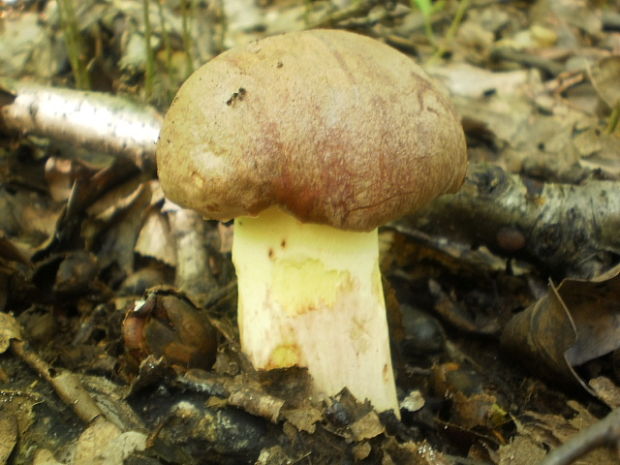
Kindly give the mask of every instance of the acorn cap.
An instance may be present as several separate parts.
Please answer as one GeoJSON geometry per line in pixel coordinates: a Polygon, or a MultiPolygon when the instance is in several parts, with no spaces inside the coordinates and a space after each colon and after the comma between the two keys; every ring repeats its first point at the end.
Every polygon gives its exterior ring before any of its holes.
{"type": "Polygon", "coordinates": [[[165,118],[157,149],[158,174],[163,189],[168,198],[182,206],[196,210],[207,218],[223,220],[245,215],[256,215],[269,206],[277,205],[302,221],[329,225],[348,230],[369,230],[420,208],[438,195],[458,190],[464,179],[467,164],[465,139],[459,119],[449,101],[411,59],[381,42],[353,33],[334,30],[311,30],[274,36],[222,53],[192,74],[179,90],[165,118]]]}

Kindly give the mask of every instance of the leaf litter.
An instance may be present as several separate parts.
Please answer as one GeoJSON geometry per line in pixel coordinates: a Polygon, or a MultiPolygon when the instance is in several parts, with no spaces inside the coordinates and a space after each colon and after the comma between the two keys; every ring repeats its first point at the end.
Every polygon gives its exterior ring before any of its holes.
{"type": "MultiPolygon", "coordinates": [[[[0,362],[0,457],[9,463],[346,463],[540,463],[548,452],[576,437],[587,450],[590,440],[578,437],[618,406],[617,317],[617,182],[618,178],[617,61],[620,39],[612,2],[594,6],[570,0],[539,0],[528,5],[471,1],[453,39],[445,35],[460,2],[446,2],[429,20],[435,36],[444,39],[442,56],[435,56],[436,44],[425,34],[423,13],[407,2],[285,2],[148,2],[158,71],[152,96],[145,93],[144,17],[141,3],[91,0],[77,7],[80,33],[88,47],[93,89],[108,95],[71,93],[72,78],[56,1],[7,3],[0,7],[2,82],[0,106],[0,341],[4,354],[0,362]],[[311,25],[343,27],[376,37],[416,57],[446,88],[462,117],[468,140],[471,168],[465,188],[451,199],[442,199],[418,214],[382,230],[382,258],[399,392],[404,400],[401,420],[378,413],[345,391],[331,399],[312,399],[304,371],[254,372],[238,350],[234,316],[234,277],[229,252],[230,227],[201,219],[165,202],[153,172],[152,152],[138,141],[154,144],[160,116],[189,69],[233,45],[277,32],[302,29],[311,25]],[[44,107],[27,125],[16,116],[25,97],[39,99],[37,92],[68,102],[79,117],[80,102],[111,107],[114,115],[150,129],[142,139],[128,138],[125,149],[104,126],[88,133],[69,118],[61,130],[45,122],[57,117],[44,107]],[[179,334],[180,322],[212,327],[216,350],[214,368],[193,367],[187,362],[208,349],[179,334]],[[115,94],[154,105],[116,100],[115,94]],[[139,341],[128,345],[126,331],[139,341]]],[[[615,463],[612,451],[601,447],[583,458],[581,463],[615,463]]]]}

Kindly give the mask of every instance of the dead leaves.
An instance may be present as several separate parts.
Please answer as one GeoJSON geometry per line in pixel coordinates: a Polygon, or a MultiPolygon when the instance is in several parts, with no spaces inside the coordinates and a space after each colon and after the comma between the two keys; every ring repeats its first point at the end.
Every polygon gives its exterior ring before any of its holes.
{"type": "Polygon", "coordinates": [[[548,294],[524,311],[515,316],[505,328],[502,337],[504,349],[525,359],[527,366],[548,379],[571,384],[576,387],[580,386],[593,395],[595,393],[576,371],[576,368],[592,360],[603,356],[620,348],[620,309],[617,303],[620,296],[620,268],[616,267],[608,272],[591,280],[565,279],[557,287],[550,282],[548,294]]]}

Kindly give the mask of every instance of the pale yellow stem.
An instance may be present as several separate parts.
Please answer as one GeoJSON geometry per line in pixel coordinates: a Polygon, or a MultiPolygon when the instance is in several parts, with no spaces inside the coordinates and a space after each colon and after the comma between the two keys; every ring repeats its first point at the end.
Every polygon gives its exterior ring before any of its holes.
{"type": "Polygon", "coordinates": [[[270,208],[254,218],[246,217],[238,218],[235,223],[233,257],[238,279],[238,316],[242,349],[257,370],[297,366],[308,367],[318,394],[335,395],[345,386],[361,401],[369,399],[378,411],[393,409],[398,416],[398,407],[390,355],[389,338],[378,260],[378,245],[377,232],[352,232],[314,224],[304,224],[276,208],[270,208]]]}

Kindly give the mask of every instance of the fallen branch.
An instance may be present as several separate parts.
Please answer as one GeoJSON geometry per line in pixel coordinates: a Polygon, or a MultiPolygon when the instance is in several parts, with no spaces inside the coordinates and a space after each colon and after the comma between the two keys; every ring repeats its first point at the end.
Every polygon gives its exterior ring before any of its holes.
{"type": "Polygon", "coordinates": [[[155,148],[161,124],[161,116],[151,107],[134,103],[124,98],[102,93],[50,87],[21,82],[8,82],[3,79],[0,83],[0,93],[4,96],[0,102],[0,126],[10,131],[47,137],[97,151],[129,157],[139,167],[145,170],[154,170],[154,158],[155,148]]]}
{"type": "Polygon", "coordinates": [[[556,184],[536,182],[504,171],[499,167],[481,164],[472,164],[463,187],[458,193],[441,197],[415,215],[404,219],[395,226],[405,232],[413,230],[445,235],[473,246],[485,245],[490,249],[501,254],[525,259],[542,267],[544,271],[554,275],[580,277],[591,277],[608,268],[617,261],[620,254],[620,236],[616,233],[620,228],[620,188],[617,182],[592,180],[581,185],[556,184]]]}

